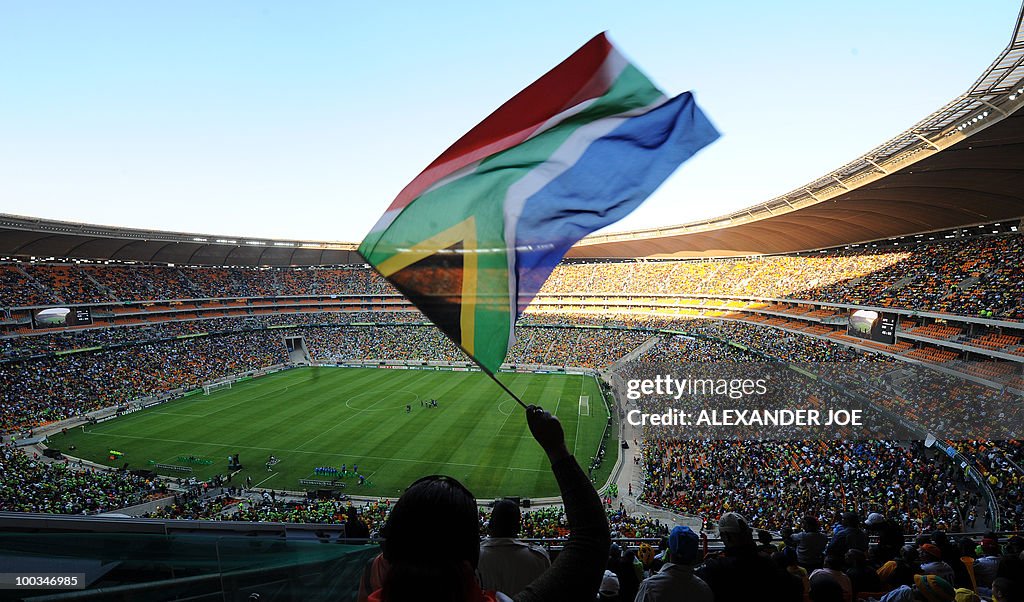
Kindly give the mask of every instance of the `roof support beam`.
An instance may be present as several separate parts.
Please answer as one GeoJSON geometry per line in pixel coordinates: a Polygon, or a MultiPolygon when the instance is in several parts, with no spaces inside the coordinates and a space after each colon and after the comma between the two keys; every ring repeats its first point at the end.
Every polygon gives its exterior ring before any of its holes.
{"type": "Polygon", "coordinates": [[[999,107],[983,99],[978,99],[981,103],[990,108],[1000,113],[1004,116],[1008,116],[1008,113],[999,107]]]}
{"type": "Polygon", "coordinates": [[[890,172],[877,163],[871,159],[869,158],[865,158],[865,162],[866,161],[875,167],[884,174],[888,175],[890,172]]]}
{"type": "Polygon", "coordinates": [[[936,151],[941,150],[936,144],[926,137],[917,132],[913,132],[912,135],[918,138],[935,149],[936,151]]]}

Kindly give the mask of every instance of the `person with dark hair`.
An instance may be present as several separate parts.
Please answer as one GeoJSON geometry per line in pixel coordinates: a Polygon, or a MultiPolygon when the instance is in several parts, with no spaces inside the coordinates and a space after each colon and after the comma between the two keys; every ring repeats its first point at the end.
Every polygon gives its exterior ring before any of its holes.
{"type": "Polygon", "coordinates": [[[760,528],[757,532],[758,546],[758,551],[766,556],[770,557],[779,550],[772,543],[772,536],[770,532],[760,528]]]}
{"type": "Polygon", "coordinates": [[[997,602],[1024,602],[1024,589],[1019,582],[1005,577],[999,577],[992,582],[992,591],[993,599],[997,602]]]}
{"type": "Polygon", "coordinates": [[[857,549],[867,552],[869,543],[868,536],[860,527],[860,518],[855,512],[843,512],[841,519],[841,525],[836,531],[825,550],[826,555],[832,554],[841,558],[851,549],[857,549]]]}
{"type": "Polygon", "coordinates": [[[348,506],[347,511],[347,519],[345,523],[345,539],[369,539],[370,535],[368,526],[359,518],[357,509],[353,506],[348,506]]]}
{"type": "Polygon", "coordinates": [[[771,559],[759,554],[753,540],[751,528],[743,516],[734,512],[728,512],[719,519],[718,529],[725,550],[719,556],[708,558],[695,574],[711,587],[716,602],[748,602],[754,600],[761,602],[798,602],[803,599],[803,587],[799,580],[778,567],[771,559]]]}
{"type": "Polygon", "coordinates": [[[609,551],[607,565],[607,569],[613,572],[617,577],[619,585],[619,597],[623,600],[631,600],[635,597],[640,584],[640,580],[635,571],[633,565],[633,558],[627,551],[623,551],[620,545],[616,543],[612,543],[609,547],[609,551]]]}
{"type": "MultiPolygon", "coordinates": [[[[417,600],[436,602],[489,602],[510,600],[509,596],[481,588],[476,579],[480,548],[480,529],[476,499],[463,485],[451,477],[431,475],[414,482],[394,505],[383,529],[382,553],[388,567],[381,588],[369,594],[369,602],[407,602],[417,600]]],[[[526,416],[531,433],[547,454],[562,497],[570,533],[562,552],[548,570],[513,598],[517,602],[540,602],[554,600],[593,600],[597,596],[610,542],[608,523],[600,500],[590,481],[566,447],[564,433],[558,419],[538,406],[529,406],[526,416]]]]}
{"type": "Polygon", "coordinates": [[[854,599],[862,592],[878,592],[883,590],[882,585],[878,573],[868,565],[867,555],[863,551],[857,550],[851,550],[847,552],[845,559],[847,568],[844,572],[850,580],[852,587],[854,599]]]}
{"type": "Polygon", "coordinates": [[[521,513],[518,505],[514,500],[503,499],[495,502],[488,525],[488,537],[481,542],[479,559],[477,568],[481,586],[486,590],[496,590],[510,596],[517,594],[544,572],[551,564],[549,556],[543,548],[525,543],[517,539],[520,529],[521,513]]]}
{"type": "Polygon", "coordinates": [[[826,554],[823,568],[816,570],[810,574],[809,579],[813,598],[813,592],[817,583],[821,581],[831,581],[840,587],[842,594],[841,598],[843,602],[852,602],[853,598],[853,587],[850,578],[843,572],[844,564],[844,558],[835,554],[826,554]]]}
{"type": "Polygon", "coordinates": [[[844,596],[845,593],[839,584],[833,580],[827,579],[818,579],[810,584],[809,593],[809,597],[812,602],[844,602],[848,600],[844,596]]]}
{"type": "Polygon", "coordinates": [[[931,536],[931,542],[941,551],[941,558],[950,568],[952,573],[947,580],[956,587],[970,586],[971,584],[966,567],[960,559],[962,555],[957,546],[949,537],[944,528],[933,532],[931,536]]]}
{"type": "Polygon", "coordinates": [[[820,524],[817,518],[811,515],[802,516],[801,525],[802,531],[792,534],[785,538],[787,545],[793,546],[796,550],[797,561],[799,565],[809,571],[823,567],[824,551],[828,544],[828,537],[821,532],[820,524]]]}

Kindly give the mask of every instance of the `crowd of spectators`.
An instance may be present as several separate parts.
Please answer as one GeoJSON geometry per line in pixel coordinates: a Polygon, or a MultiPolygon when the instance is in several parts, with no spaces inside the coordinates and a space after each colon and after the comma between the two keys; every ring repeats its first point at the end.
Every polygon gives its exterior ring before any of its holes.
{"type": "MultiPolygon", "coordinates": [[[[1024,278],[1016,268],[1024,258],[1024,235],[1009,234],[911,242],[898,246],[739,259],[644,262],[566,263],[558,266],[543,287],[542,294],[712,295],[792,299],[914,309],[1024,320],[1024,278]]],[[[287,268],[162,267],[141,265],[8,263],[0,266],[0,306],[11,307],[53,303],[99,303],[169,299],[352,295],[397,295],[395,289],[366,266],[287,268]]]]}
{"type": "Polygon", "coordinates": [[[233,317],[186,319],[165,322],[108,327],[102,327],[65,331],[39,331],[30,335],[0,338],[0,360],[91,347],[120,345],[159,340],[200,333],[219,333],[266,329],[272,326],[333,325],[349,324],[354,322],[401,323],[425,322],[425,318],[417,311],[393,311],[381,312],[351,311],[347,312],[311,312],[280,314],[261,314],[233,317]]]}
{"type": "Polygon", "coordinates": [[[283,340],[271,332],[249,332],[175,340],[99,351],[70,354],[25,361],[0,363],[0,432],[66,419],[105,407],[121,405],[131,400],[181,388],[197,388],[205,382],[227,376],[285,363],[288,356],[283,340]]]}
{"type": "Polygon", "coordinates": [[[349,295],[396,295],[398,291],[366,266],[339,267],[273,268],[174,267],[145,265],[72,263],[62,264],[12,262],[0,266],[0,307],[23,307],[58,303],[83,304],[161,300],[349,295]]]}
{"type": "Polygon", "coordinates": [[[330,363],[342,363],[350,361],[378,361],[389,360],[412,361],[467,361],[466,356],[435,326],[373,326],[306,328],[301,330],[311,354],[316,361],[330,363]]]}
{"type": "Polygon", "coordinates": [[[582,367],[594,369],[605,369],[650,338],[649,333],[617,330],[540,327],[523,326],[517,329],[518,341],[511,351],[506,362],[514,364],[529,364],[582,367]]]}
{"type": "Polygon", "coordinates": [[[996,236],[983,236],[906,245],[884,249],[866,249],[744,259],[698,261],[566,263],[557,267],[542,289],[542,293],[564,295],[584,293],[597,294],[662,295],[710,295],[790,299],[926,310],[967,315],[984,315],[1015,320],[1024,320],[1024,278],[1015,268],[1024,258],[1024,238],[1018,233],[996,236]]]}
{"type": "MultiPolygon", "coordinates": [[[[201,520],[232,520],[230,521],[340,524],[346,522],[349,508],[354,507],[361,521],[367,525],[370,535],[377,536],[393,505],[387,498],[363,503],[346,500],[285,500],[265,494],[261,496],[243,495],[240,490],[233,495],[229,493],[201,498],[175,498],[174,503],[146,515],[150,518],[201,520]]],[[[530,539],[564,539],[569,533],[565,509],[561,505],[539,507],[520,513],[520,537],[530,539]]],[[[612,538],[620,539],[654,539],[668,535],[667,526],[658,520],[639,514],[630,514],[621,507],[605,506],[612,538]]],[[[485,531],[491,515],[490,507],[479,507],[478,512],[481,529],[485,531]]]]}
{"type": "Polygon", "coordinates": [[[996,441],[984,441],[976,440],[955,442],[954,446],[962,454],[974,462],[996,497],[1001,513],[1001,527],[1006,530],[1024,531],[1024,446],[1020,440],[996,441]]]}
{"type": "Polygon", "coordinates": [[[46,463],[4,443],[0,447],[0,511],[64,514],[94,514],[111,511],[139,504],[164,494],[165,490],[160,481],[117,470],[107,471],[71,467],[62,462],[46,463]]]}
{"type": "Polygon", "coordinates": [[[846,442],[838,441],[730,441],[661,439],[647,442],[643,451],[644,474],[648,480],[641,498],[647,502],[712,521],[724,510],[741,512],[756,526],[776,530],[797,525],[804,514],[813,514],[823,521],[831,508],[856,508],[863,512],[880,512],[898,521],[907,533],[921,533],[935,528],[941,521],[960,532],[967,511],[978,503],[977,495],[961,489],[961,477],[955,465],[940,458],[920,444],[883,441],[846,442]]]}

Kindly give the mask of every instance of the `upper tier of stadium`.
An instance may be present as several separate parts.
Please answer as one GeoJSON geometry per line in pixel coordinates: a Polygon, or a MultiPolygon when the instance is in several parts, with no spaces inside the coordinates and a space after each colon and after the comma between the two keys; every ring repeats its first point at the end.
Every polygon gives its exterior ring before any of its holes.
{"type": "MultiPolygon", "coordinates": [[[[994,222],[1024,218],[1024,114],[1018,110],[1024,105],[1024,12],[1022,8],[1008,46],[968,90],[904,132],[845,165],[783,195],[722,217],[686,224],[587,237],[569,251],[571,258],[714,257],[777,254],[828,248],[994,222]]],[[[301,266],[363,263],[354,243],[261,239],[251,237],[143,230],[0,214],[0,256],[27,258],[61,258],[223,266],[301,266]]]]}

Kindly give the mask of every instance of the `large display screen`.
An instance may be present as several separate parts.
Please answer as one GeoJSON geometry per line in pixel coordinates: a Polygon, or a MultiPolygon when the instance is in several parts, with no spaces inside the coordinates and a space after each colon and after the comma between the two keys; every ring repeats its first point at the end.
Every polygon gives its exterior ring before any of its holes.
{"type": "Polygon", "coordinates": [[[76,307],[72,308],[60,307],[54,307],[32,311],[32,320],[33,328],[39,329],[52,328],[60,328],[74,326],[89,325],[93,323],[91,316],[91,308],[87,307],[76,307]]]}
{"type": "Polygon", "coordinates": [[[897,319],[896,314],[864,310],[854,310],[849,317],[848,335],[887,344],[894,344],[897,319]]]}

